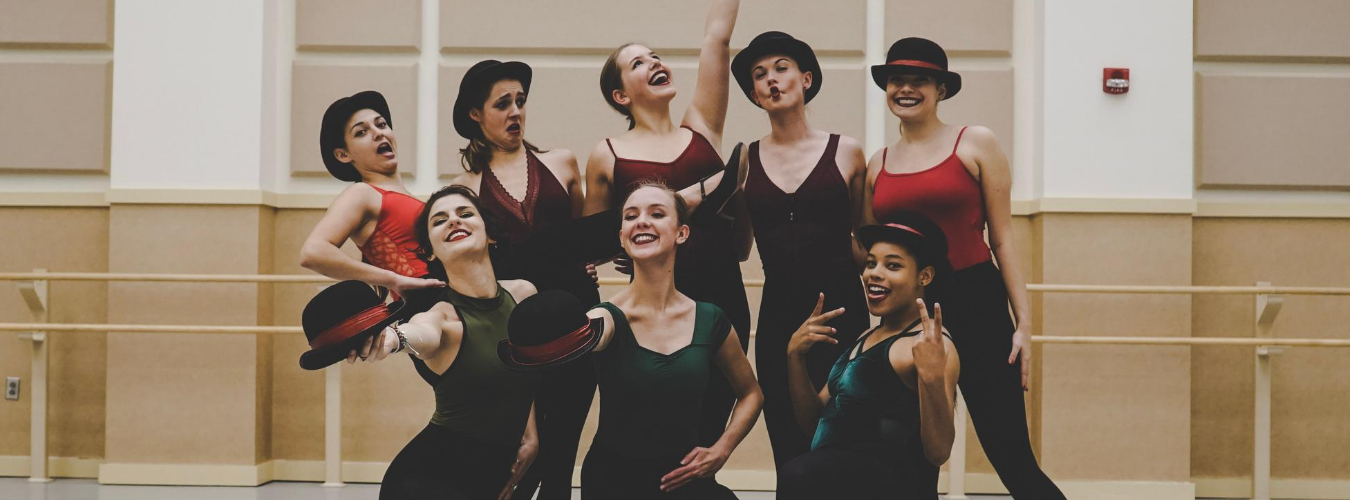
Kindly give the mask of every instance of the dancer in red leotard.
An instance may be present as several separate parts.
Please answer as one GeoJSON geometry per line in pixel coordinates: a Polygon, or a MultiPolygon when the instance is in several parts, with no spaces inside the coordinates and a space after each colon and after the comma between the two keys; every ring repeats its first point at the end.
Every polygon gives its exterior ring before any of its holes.
{"type": "Polygon", "coordinates": [[[1014,498],[1063,500],[1064,496],[1039,467],[1029,441],[1023,393],[1029,383],[1031,319],[1028,298],[1012,239],[1010,197],[1011,176],[1008,161],[991,130],[981,126],[959,127],[943,123],[937,116],[938,103],[961,91],[961,76],[947,69],[947,54],[934,42],[920,38],[898,40],[888,51],[887,64],[872,66],[873,81],[886,91],[890,111],[900,119],[900,140],[873,155],[868,171],[868,205],[876,221],[886,224],[894,214],[913,210],[935,221],[948,239],[948,256],[954,271],[944,285],[929,292],[942,306],[963,365],[959,384],[980,441],[995,470],[1014,498]],[[983,237],[987,226],[989,246],[983,237]],[[1014,318],[1007,315],[1010,302],[1014,318]]]}
{"type": "Polygon", "coordinates": [[[397,296],[412,290],[446,286],[443,281],[421,278],[428,274],[427,262],[418,256],[413,231],[414,221],[424,205],[407,192],[398,171],[398,147],[387,102],[379,92],[365,91],[335,101],[326,111],[321,125],[320,142],[321,157],[328,170],[335,178],[353,183],[340,193],[308,237],[302,248],[300,264],[304,267],[339,280],[358,280],[390,290],[397,296]],[[342,252],[339,248],[350,239],[361,251],[364,261],[356,261],[342,252]]]}

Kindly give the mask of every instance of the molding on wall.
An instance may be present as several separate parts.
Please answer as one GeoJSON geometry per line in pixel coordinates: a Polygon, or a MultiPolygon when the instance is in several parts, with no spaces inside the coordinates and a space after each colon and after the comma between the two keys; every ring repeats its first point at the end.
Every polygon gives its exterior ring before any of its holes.
{"type": "MultiPolygon", "coordinates": [[[[1271,498],[1294,498],[1310,500],[1334,500],[1350,498],[1350,479],[1308,479],[1272,478],[1270,488],[1271,498]]],[[[1252,486],[1250,477],[1235,477],[1233,478],[1194,478],[1197,496],[1216,498],[1251,498],[1252,486]]]]}
{"type": "Polygon", "coordinates": [[[1111,213],[1134,214],[1175,214],[1190,215],[1196,212],[1197,207],[1195,199],[1147,198],[1042,198],[1037,201],[1037,213],[1111,213]]]}
{"type": "MultiPolygon", "coordinates": [[[[98,458],[48,457],[48,473],[51,477],[62,478],[77,478],[90,479],[98,477],[99,467],[104,459],[98,458]]],[[[0,456],[0,477],[28,477],[31,472],[29,456],[0,456]]]]}
{"type": "Polygon", "coordinates": [[[0,192],[0,206],[25,207],[105,207],[109,205],[104,192],[88,191],[86,192],[0,192]]]}
{"type": "Polygon", "coordinates": [[[256,486],[275,480],[273,463],[269,461],[255,465],[217,465],[145,464],[132,464],[104,463],[99,466],[98,479],[100,484],[129,485],[217,486],[256,486]]]}
{"type": "Polygon", "coordinates": [[[1200,201],[1195,217],[1258,218],[1350,218],[1350,202],[1307,202],[1273,201],[1269,202],[1253,201],[1200,201]]]}
{"type": "MultiPolygon", "coordinates": [[[[1275,197],[1269,200],[1255,199],[1233,200],[1122,198],[1047,198],[1011,201],[1011,213],[1015,216],[1033,216],[1045,213],[1154,214],[1171,214],[1210,218],[1321,218],[1350,219],[1350,201],[1323,200],[1303,201],[1275,197]]],[[[196,189],[113,189],[105,192],[0,192],[0,207],[107,207],[113,204],[237,205],[253,205],[284,209],[326,209],[335,197],[336,193],[278,193],[264,190],[196,189]]],[[[429,195],[423,193],[412,193],[421,199],[429,195]]]]}

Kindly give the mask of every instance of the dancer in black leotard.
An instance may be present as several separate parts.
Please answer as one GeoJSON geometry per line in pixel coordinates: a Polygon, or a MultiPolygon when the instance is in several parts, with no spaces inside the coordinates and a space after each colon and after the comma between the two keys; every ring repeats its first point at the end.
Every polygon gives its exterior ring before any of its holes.
{"type": "Polygon", "coordinates": [[[749,172],[744,191],[765,276],[756,335],[756,372],[765,395],[765,419],[776,467],[809,450],[811,436],[802,432],[793,416],[787,381],[787,344],[792,332],[802,323],[821,292],[826,296],[825,309],[845,308],[846,312],[829,324],[847,335],[837,337],[839,344],[817,344],[806,356],[811,383],[822,388],[831,366],[870,324],[856,267],[862,256],[851,234],[862,218],[866,166],[860,144],[854,139],[814,129],[807,123],[806,105],[820,89],[824,79],[814,53],[807,44],[779,31],[760,34],[732,60],[732,72],[746,97],[767,112],[772,132],[749,146],[749,172]]]}
{"type": "Polygon", "coordinates": [[[867,289],[868,310],[882,319],[881,325],[861,337],[855,347],[840,357],[831,370],[827,387],[817,392],[806,374],[805,354],[814,343],[833,343],[840,333],[824,323],[844,311],[836,310],[821,314],[822,296],[811,318],[794,333],[789,346],[789,368],[793,407],[802,430],[815,432],[811,450],[780,468],[779,499],[864,498],[897,498],[907,500],[937,500],[938,467],[949,457],[956,430],[952,422],[960,365],[955,347],[942,329],[941,305],[934,304],[932,317],[923,303],[924,289],[945,276],[945,242],[940,229],[918,213],[896,214],[896,223],[860,227],[857,238],[869,249],[863,276],[867,289]]]}

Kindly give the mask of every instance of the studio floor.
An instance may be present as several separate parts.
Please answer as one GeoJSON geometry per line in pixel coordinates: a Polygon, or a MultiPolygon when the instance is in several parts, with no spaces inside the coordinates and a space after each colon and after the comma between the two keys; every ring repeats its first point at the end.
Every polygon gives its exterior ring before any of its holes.
{"type": "MultiPolygon", "coordinates": [[[[91,479],[59,479],[49,483],[29,483],[25,478],[0,478],[0,500],[374,500],[378,498],[379,485],[367,484],[349,484],[341,488],[326,488],[317,483],[273,482],[257,488],[235,487],[178,487],[156,486],[104,486],[91,479]]],[[[773,494],[769,492],[738,492],[737,496],[742,500],[772,500],[773,494]]],[[[1006,496],[985,496],[971,495],[971,499],[988,500],[1003,500],[1011,498],[1006,496]]],[[[574,490],[573,499],[580,499],[580,490],[574,490]]]]}

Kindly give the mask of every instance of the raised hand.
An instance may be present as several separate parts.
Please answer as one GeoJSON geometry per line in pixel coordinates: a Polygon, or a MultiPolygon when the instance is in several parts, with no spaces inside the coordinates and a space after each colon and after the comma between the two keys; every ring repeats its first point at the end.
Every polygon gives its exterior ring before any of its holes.
{"type": "Polygon", "coordinates": [[[662,477],[660,489],[664,492],[670,492],[682,486],[695,479],[712,475],[722,468],[729,457],[729,452],[715,445],[711,448],[698,447],[691,451],[681,462],[682,466],[676,469],[662,477]]]}
{"type": "Polygon", "coordinates": [[[789,355],[804,356],[815,344],[823,342],[838,344],[838,340],[832,337],[837,333],[835,329],[824,324],[845,312],[845,308],[839,308],[828,312],[822,313],[824,297],[823,293],[818,296],[818,301],[810,317],[794,332],[789,341],[787,349],[789,355]]]}
{"type": "Polygon", "coordinates": [[[933,381],[942,379],[945,374],[947,362],[947,355],[942,333],[942,316],[940,304],[935,304],[933,317],[929,316],[923,299],[917,299],[917,303],[920,310],[923,332],[917,342],[913,343],[912,354],[916,369],[921,380],[933,381]]]}

